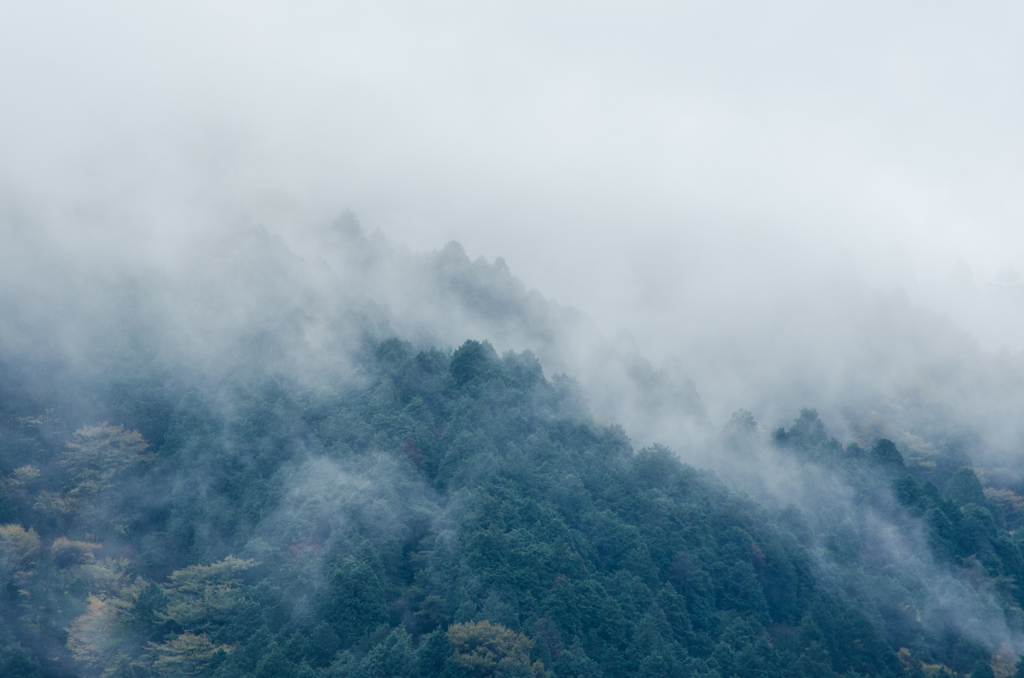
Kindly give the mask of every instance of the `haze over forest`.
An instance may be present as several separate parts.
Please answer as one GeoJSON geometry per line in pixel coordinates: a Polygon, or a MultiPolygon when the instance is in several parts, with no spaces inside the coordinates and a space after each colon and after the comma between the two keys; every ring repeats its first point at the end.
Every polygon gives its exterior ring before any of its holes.
{"type": "Polygon", "coordinates": [[[0,4],[0,575],[3,579],[0,673],[17,676],[755,676],[1022,676],[1024,640],[1024,352],[1024,89],[1023,11],[1005,4],[758,3],[442,3],[67,3],[0,4]]]}

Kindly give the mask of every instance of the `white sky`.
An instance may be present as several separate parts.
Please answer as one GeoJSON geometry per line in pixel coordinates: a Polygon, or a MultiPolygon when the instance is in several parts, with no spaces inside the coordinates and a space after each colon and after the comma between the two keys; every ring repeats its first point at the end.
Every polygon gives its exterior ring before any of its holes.
{"type": "Polygon", "coordinates": [[[367,226],[415,249],[433,249],[457,238],[472,256],[505,257],[514,272],[546,295],[588,311],[611,333],[628,328],[654,353],[670,353],[673,332],[751,332],[799,290],[830,285],[906,289],[977,330],[989,345],[1024,346],[1020,323],[985,322],[945,298],[943,281],[966,268],[981,289],[1006,269],[1021,269],[1024,236],[1024,5],[1008,2],[586,2],[391,3],[385,2],[64,2],[0,0],[0,195],[26,209],[47,209],[72,223],[111,223],[118,238],[162,245],[170,236],[243,214],[272,228],[291,219],[324,219],[351,207],[367,226]]]}

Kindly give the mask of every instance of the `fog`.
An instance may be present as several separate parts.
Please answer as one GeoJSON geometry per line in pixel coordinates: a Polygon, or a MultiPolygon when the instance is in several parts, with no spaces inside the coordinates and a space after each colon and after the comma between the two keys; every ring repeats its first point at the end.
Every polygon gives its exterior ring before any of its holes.
{"type": "MultiPolygon", "coordinates": [[[[40,3],[0,9],[0,189],[6,224],[81,263],[174,268],[172,253],[213,234],[255,226],[293,243],[350,208],[368,233],[379,231],[394,245],[425,253],[456,239],[471,257],[503,258],[515,276],[559,304],[582,310],[603,336],[692,377],[712,423],[721,426],[737,408],[748,408],[767,426],[787,421],[798,407],[817,406],[831,428],[853,435],[865,419],[864,409],[938,370],[972,376],[940,380],[941,401],[987,411],[961,388],[1020,362],[1024,293],[1019,272],[1024,210],[1020,10],[1006,4],[842,3],[824,7],[811,3],[652,3],[642,6],[523,3],[416,5],[373,3],[40,3]]],[[[1017,438],[1008,434],[996,446],[1016,450],[1017,438]]]]}
{"type": "MultiPolygon", "coordinates": [[[[367,342],[399,336],[417,350],[438,346],[447,358],[467,339],[487,340],[499,351],[531,351],[557,388],[580,395],[599,425],[621,423],[636,449],[658,442],[761,503],[781,526],[792,503],[808,515],[806,544],[822,583],[847,594],[878,627],[903,615],[935,639],[951,628],[987,649],[1024,647],[1020,626],[1003,620],[998,580],[974,560],[936,561],[924,509],[895,496],[896,471],[860,468],[878,439],[891,438],[918,479],[942,487],[965,464],[976,469],[991,507],[1020,501],[1024,442],[1024,131],[1024,9],[1005,3],[599,3],[134,3],[0,2],[0,364],[7,389],[66,409],[32,421],[65,428],[53,440],[100,420],[122,375],[149,384],[160,407],[181,408],[205,384],[228,422],[231,379],[271,374],[342,394],[366,380],[367,342]],[[778,434],[804,408],[817,408],[816,453],[783,445],[778,434]]],[[[323,583],[321,550],[344,551],[357,514],[396,545],[410,524],[428,524],[455,545],[450,519],[460,508],[405,464],[420,452],[368,449],[362,466],[333,461],[290,419],[277,433],[298,451],[280,473],[279,506],[256,519],[239,555],[271,563],[302,553],[308,578],[323,583]]],[[[212,433],[186,450],[196,459],[180,476],[208,510],[200,554],[212,562],[233,548],[215,533],[214,466],[238,451],[212,433]]],[[[314,603],[302,593],[293,607],[313,620],[314,603]]],[[[172,505],[180,486],[149,502],[172,505]]]]}

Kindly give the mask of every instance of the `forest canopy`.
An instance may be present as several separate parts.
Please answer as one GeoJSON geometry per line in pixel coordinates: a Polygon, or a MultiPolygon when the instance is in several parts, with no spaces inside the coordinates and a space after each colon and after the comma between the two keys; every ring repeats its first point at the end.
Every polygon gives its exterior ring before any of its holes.
{"type": "MultiPolygon", "coordinates": [[[[531,353],[498,353],[486,342],[468,341],[452,353],[390,339],[365,347],[359,387],[309,389],[280,376],[183,389],[174,405],[149,398],[151,383],[123,384],[135,413],[118,424],[99,423],[62,435],[51,411],[5,419],[0,573],[4,576],[3,675],[160,676],[786,676],[971,674],[1014,670],[1010,635],[994,646],[993,636],[933,618],[920,575],[887,566],[857,515],[807,515],[795,506],[762,507],[658,446],[635,451],[620,427],[595,423],[571,378],[547,378],[531,353]],[[131,426],[158,429],[156,447],[131,426]]],[[[953,579],[990,591],[1007,632],[1020,633],[1024,563],[1013,529],[1022,517],[1004,495],[989,493],[966,466],[944,478],[909,471],[898,449],[884,438],[868,450],[829,438],[815,412],[808,410],[770,437],[773,448],[803,464],[821,464],[858,495],[855,512],[888,513],[909,532],[924,530],[926,547],[953,579]]]]}

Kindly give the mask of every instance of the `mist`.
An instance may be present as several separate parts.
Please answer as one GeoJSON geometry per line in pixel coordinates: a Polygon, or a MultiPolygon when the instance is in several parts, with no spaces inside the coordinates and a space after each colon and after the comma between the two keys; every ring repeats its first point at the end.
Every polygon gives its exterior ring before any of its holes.
{"type": "Polygon", "coordinates": [[[789,3],[769,9],[749,3],[648,4],[644,9],[563,4],[442,5],[425,10],[403,4],[160,4],[141,7],[113,2],[85,8],[68,2],[4,9],[0,172],[6,212],[38,229],[44,220],[56,241],[78,253],[129,260],[224,226],[255,225],[286,237],[303,223],[325,223],[351,208],[365,227],[414,250],[430,251],[456,239],[472,257],[502,258],[527,286],[588,315],[609,339],[624,334],[655,361],[674,360],[694,379],[714,421],[721,424],[740,406],[780,421],[799,406],[842,406],[847,371],[859,371],[864,334],[893,294],[938,315],[982,350],[1020,351],[1021,156],[1018,17],[1007,5],[953,6],[789,3]]]}
{"type": "MultiPolygon", "coordinates": [[[[233,554],[292,572],[294,628],[321,619],[315,596],[331,583],[336,560],[364,557],[369,532],[399,559],[432,529],[452,564],[465,556],[458,526],[472,491],[449,492],[442,475],[423,483],[419,443],[352,435],[370,456],[356,463],[308,418],[251,403],[292,398],[317,412],[371,389],[378,402],[390,402],[399,379],[382,368],[381,346],[446,362],[477,339],[487,360],[514,375],[536,360],[547,395],[526,407],[538,420],[599,428],[612,446],[665,451],[756,500],[810,555],[817,577],[880,630],[897,621],[915,632],[885,638],[926,661],[953,662],[920,647],[954,631],[1003,664],[1024,647],[1022,632],[995,569],[939,555],[932,520],[957,503],[955,473],[969,467],[996,527],[1010,530],[1024,485],[1024,277],[1023,10],[1001,3],[780,3],[441,3],[129,3],[112,0],[87,6],[66,1],[0,5],[0,394],[24,394],[23,410],[5,412],[22,438],[60,449],[76,430],[115,413],[133,421],[155,450],[176,449],[195,466],[150,497],[133,484],[124,495],[181,528],[189,518],[175,497],[217,497],[195,518],[205,528],[189,538],[190,568],[233,554]],[[276,504],[233,533],[218,522],[220,459],[249,458],[232,436],[250,408],[273,421],[288,461],[267,462],[276,504]],[[917,484],[900,496],[895,473],[860,469],[881,441],[892,441],[917,484]],[[193,405],[223,424],[183,444],[171,435],[193,405]],[[811,444],[784,442],[814,421],[823,431],[811,444]],[[151,400],[116,400],[124,383],[151,400]],[[789,504],[810,520],[790,523],[789,504]],[[163,415],[140,416],[154,402],[163,415]]],[[[459,584],[434,563],[432,585],[486,601],[441,615],[461,623],[492,618],[515,630],[528,609],[474,579],[459,584]]],[[[177,547],[140,546],[146,577],[171,576],[160,560],[177,547]]],[[[407,591],[402,623],[414,636],[428,628],[407,591]]],[[[507,463],[474,461],[460,484],[507,463]]],[[[571,473],[557,491],[575,492],[571,473]]]]}

